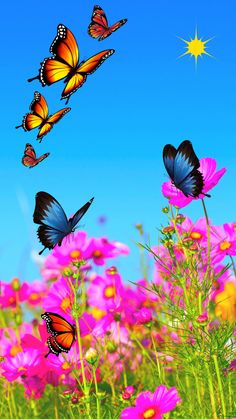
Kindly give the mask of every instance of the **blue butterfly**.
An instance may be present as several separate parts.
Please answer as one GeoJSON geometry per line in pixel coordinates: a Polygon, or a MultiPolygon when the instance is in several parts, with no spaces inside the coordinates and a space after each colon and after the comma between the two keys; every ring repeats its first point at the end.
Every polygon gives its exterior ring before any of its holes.
{"type": "Polygon", "coordinates": [[[87,211],[91,204],[94,198],[89,201],[74,214],[74,216],[68,219],[63,209],[57,200],[47,192],[38,192],[36,195],[36,203],[33,218],[34,223],[40,224],[37,233],[38,237],[40,241],[44,246],[43,250],[38,253],[41,255],[46,248],[53,249],[56,245],[61,246],[63,240],[66,236],[75,231],[76,226],[80,220],[87,211]]]}
{"type": "Polygon", "coordinates": [[[170,144],[166,145],[163,150],[163,161],[166,169],[171,180],[175,187],[181,191],[186,197],[190,196],[195,198],[202,194],[209,197],[211,196],[203,193],[204,181],[202,173],[198,170],[200,166],[200,163],[193,149],[192,145],[190,141],[186,140],[181,143],[177,149],[170,144]]]}

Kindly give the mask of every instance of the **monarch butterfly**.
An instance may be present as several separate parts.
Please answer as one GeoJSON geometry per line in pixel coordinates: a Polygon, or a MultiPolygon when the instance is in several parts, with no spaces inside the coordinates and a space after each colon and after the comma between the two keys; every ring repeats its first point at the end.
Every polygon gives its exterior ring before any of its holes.
{"type": "Polygon", "coordinates": [[[50,50],[53,56],[49,58],[45,58],[41,65],[38,76],[28,79],[29,82],[38,78],[42,85],[43,86],[48,85],[48,86],[60,80],[64,79],[66,85],[61,95],[61,99],[67,99],[66,104],[68,103],[70,97],[77,89],[81,87],[86,80],[88,75],[89,75],[96,71],[99,66],[109,57],[115,52],[113,49],[107,49],[96,54],[87,60],[79,63],[79,52],[77,43],[75,38],[71,31],[67,27],[60,23],[57,28],[57,35],[51,45],[50,50]]]}
{"type": "Polygon", "coordinates": [[[63,209],[57,200],[53,196],[46,192],[38,192],[36,195],[36,201],[35,210],[33,216],[33,220],[36,224],[40,224],[37,233],[39,239],[44,246],[43,250],[38,253],[41,255],[46,248],[53,249],[56,245],[61,246],[63,240],[66,236],[75,231],[76,226],[80,220],[89,208],[94,198],[91,199],[72,216],[71,218],[67,219],[66,215],[63,209]]]}
{"type": "Polygon", "coordinates": [[[96,5],[95,4],[93,11],[91,19],[91,22],[88,28],[88,32],[90,36],[96,39],[99,38],[98,40],[101,41],[108,37],[109,36],[114,32],[117,30],[127,22],[127,19],[123,19],[117,22],[111,26],[109,28],[108,23],[108,22],[105,14],[103,10],[100,6],[96,5]]]}
{"type": "Polygon", "coordinates": [[[163,159],[165,167],[171,180],[175,187],[181,191],[186,197],[190,196],[197,197],[202,194],[208,197],[211,196],[203,193],[204,181],[202,173],[198,170],[200,166],[200,163],[193,149],[192,145],[190,141],[186,140],[181,143],[177,149],[170,144],[166,145],[163,150],[163,159]]]}
{"type": "Polygon", "coordinates": [[[72,345],[75,340],[76,330],[74,325],[72,325],[60,315],[55,313],[50,312],[46,312],[40,316],[41,318],[46,321],[47,329],[49,334],[51,334],[47,340],[47,343],[49,348],[49,352],[44,356],[47,357],[51,352],[57,356],[62,352],[68,353],[72,345]]]}
{"type": "Polygon", "coordinates": [[[52,115],[48,117],[48,108],[47,103],[44,97],[40,93],[36,91],[34,94],[34,98],[30,106],[30,111],[32,112],[26,114],[23,119],[22,125],[16,126],[17,129],[21,127],[26,131],[29,131],[35,128],[40,128],[37,136],[41,143],[43,137],[53,128],[54,124],[58,122],[63,116],[71,110],[71,108],[64,108],[58,111],[52,115]]]}
{"type": "Polygon", "coordinates": [[[25,147],[23,159],[22,157],[22,164],[27,167],[32,168],[34,167],[50,155],[50,153],[46,153],[42,155],[38,158],[36,156],[35,150],[31,144],[27,143],[25,147]]]}

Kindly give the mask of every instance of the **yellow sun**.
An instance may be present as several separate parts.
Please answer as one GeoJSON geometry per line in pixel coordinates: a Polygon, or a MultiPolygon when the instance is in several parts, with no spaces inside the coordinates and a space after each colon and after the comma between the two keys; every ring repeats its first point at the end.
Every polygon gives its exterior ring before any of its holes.
{"type": "Polygon", "coordinates": [[[189,41],[186,40],[182,38],[179,38],[188,45],[186,46],[187,50],[187,51],[181,55],[180,56],[179,58],[184,56],[188,54],[195,58],[195,64],[197,65],[199,55],[201,58],[203,54],[213,57],[213,56],[206,51],[206,45],[212,38],[209,39],[205,41],[202,41],[202,38],[198,38],[198,33],[196,28],[195,35],[195,37],[189,41]]]}

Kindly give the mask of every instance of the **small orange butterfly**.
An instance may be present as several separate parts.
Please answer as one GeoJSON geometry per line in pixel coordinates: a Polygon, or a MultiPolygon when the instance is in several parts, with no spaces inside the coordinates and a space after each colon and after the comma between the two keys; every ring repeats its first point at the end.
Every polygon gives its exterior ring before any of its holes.
{"type": "Polygon", "coordinates": [[[93,11],[91,19],[91,22],[88,28],[88,32],[90,36],[96,39],[99,38],[98,40],[101,41],[108,37],[109,36],[114,32],[117,30],[127,22],[127,19],[122,19],[111,26],[109,28],[107,19],[105,13],[101,7],[97,5],[95,5],[93,11]]]}
{"type": "Polygon", "coordinates": [[[22,125],[16,126],[17,129],[21,127],[26,131],[29,131],[35,128],[40,128],[37,136],[41,143],[43,137],[53,128],[54,124],[58,122],[63,116],[71,110],[71,108],[64,108],[58,111],[52,115],[48,117],[48,108],[47,103],[44,97],[40,93],[36,91],[34,94],[34,98],[30,106],[30,111],[32,112],[26,114],[23,119],[22,125]]]}
{"type": "Polygon", "coordinates": [[[35,150],[31,144],[27,143],[25,147],[23,159],[22,157],[22,164],[27,167],[32,168],[34,167],[50,155],[50,153],[46,153],[42,155],[38,158],[36,156],[35,150]]]}
{"type": "Polygon", "coordinates": [[[107,49],[96,54],[87,60],[79,63],[79,49],[75,38],[71,31],[67,27],[60,23],[57,28],[57,35],[52,44],[49,51],[54,55],[49,58],[45,58],[41,65],[38,76],[28,79],[29,83],[37,78],[41,82],[42,86],[48,85],[48,86],[65,78],[66,85],[61,95],[61,99],[67,99],[66,104],[67,104],[71,95],[77,91],[84,83],[89,75],[96,71],[101,64],[115,52],[113,49],[107,49]]]}

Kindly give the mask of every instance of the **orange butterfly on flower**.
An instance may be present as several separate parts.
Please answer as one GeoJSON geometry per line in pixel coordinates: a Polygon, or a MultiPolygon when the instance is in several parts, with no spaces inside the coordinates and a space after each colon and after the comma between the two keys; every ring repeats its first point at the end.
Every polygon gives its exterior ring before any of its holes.
{"type": "Polygon", "coordinates": [[[32,112],[26,114],[23,119],[22,125],[16,126],[16,128],[22,127],[25,131],[29,131],[35,128],[40,128],[37,136],[41,143],[43,137],[53,128],[54,124],[58,122],[63,116],[71,110],[71,108],[64,108],[58,111],[52,115],[48,117],[48,108],[47,103],[44,97],[40,93],[36,91],[34,94],[34,98],[30,106],[30,111],[32,112]]]}
{"type": "Polygon", "coordinates": [[[89,75],[96,71],[101,64],[115,52],[113,49],[107,49],[96,54],[87,60],[79,63],[79,49],[75,38],[71,31],[67,27],[60,23],[57,28],[57,35],[50,48],[50,52],[54,55],[52,57],[44,59],[39,70],[39,75],[27,80],[30,82],[38,78],[42,85],[43,86],[48,85],[48,86],[63,79],[66,84],[61,96],[61,99],[67,99],[66,104],[67,104],[71,95],[77,91],[84,83],[89,75]]]}
{"type": "Polygon", "coordinates": [[[75,326],[71,324],[60,315],[52,312],[46,312],[40,316],[45,322],[46,320],[47,330],[50,335],[48,339],[47,338],[47,343],[49,348],[49,352],[44,356],[47,357],[51,352],[57,356],[62,352],[68,353],[72,345],[75,340],[76,332],[75,326]]]}
{"type": "Polygon", "coordinates": [[[101,41],[108,37],[114,32],[117,30],[127,22],[127,19],[122,19],[111,26],[109,28],[107,19],[105,13],[101,7],[97,5],[95,5],[93,11],[91,19],[91,22],[88,28],[88,32],[90,36],[96,39],[99,38],[98,40],[101,41]]]}
{"type": "Polygon", "coordinates": [[[39,164],[42,161],[50,155],[50,153],[46,153],[42,155],[38,158],[36,156],[35,150],[31,144],[27,143],[25,147],[23,159],[22,157],[22,164],[27,167],[32,168],[39,164]]]}

